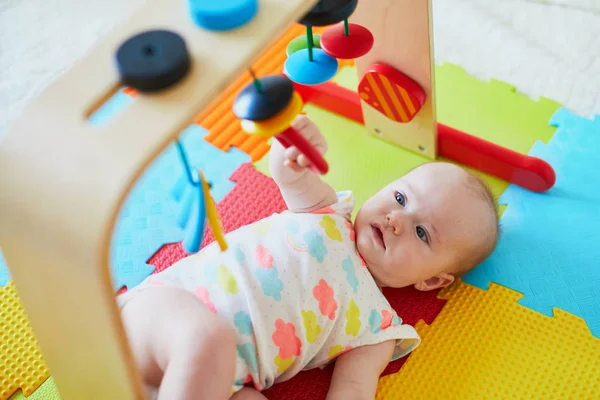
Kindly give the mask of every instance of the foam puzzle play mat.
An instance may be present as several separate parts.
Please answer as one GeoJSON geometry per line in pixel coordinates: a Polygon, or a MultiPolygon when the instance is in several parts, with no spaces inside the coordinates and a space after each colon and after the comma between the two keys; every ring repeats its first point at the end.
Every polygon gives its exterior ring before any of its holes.
{"type": "MultiPolygon", "coordinates": [[[[142,399],[144,391],[130,355],[114,297],[216,240],[226,252],[226,233],[287,208],[269,170],[268,152],[273,141],[296,147],[311,160],[316,173],[337,190],[354,190],[356,209],[385,184],[417,166],[438,159],[464,166],[487,182],[500,205],[501,232],[496,250],[487,260],[447,288],[423,293],[411,287],[383,291],[402,321],[415,326],[423,342],[413,353],[389,364],[379,382],[376,399],[600,399],[600,258],[595,231],[600,222],[600,161],[600,116],[578,116],[551,99],[529,99],[506,82],[476,80],[457,65],[432,63],[429,2],[367,0],[223,0],[219,2],[153,0],[154,8],[141,8],[32,102],[25,116],[9,126],[0,145],[0,172],[0,191],[0,400],[142,399]],[[320,127],[329,144],[324,157],[290,125],[303,112],[320,127]],[[399,50],[397,37],[412,37],[399,50]]],[[[273,400],[325,399],[334,368],[309,369],[262,392],[273,400]]]]}

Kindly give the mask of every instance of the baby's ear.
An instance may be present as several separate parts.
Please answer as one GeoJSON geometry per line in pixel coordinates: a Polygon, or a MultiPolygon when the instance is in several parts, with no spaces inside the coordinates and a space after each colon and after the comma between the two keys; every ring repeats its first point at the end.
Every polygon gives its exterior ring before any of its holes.
{"type": "Polygon", "coordinates": [[[437,289],[445,287],[451,284],[454,280],[454,276],[450,274],[446,273],[441,273],[436,276],[430,278],[424,281],[418,282],[414,285],[417,290],[424,291],[428,291],[437,289]]]}

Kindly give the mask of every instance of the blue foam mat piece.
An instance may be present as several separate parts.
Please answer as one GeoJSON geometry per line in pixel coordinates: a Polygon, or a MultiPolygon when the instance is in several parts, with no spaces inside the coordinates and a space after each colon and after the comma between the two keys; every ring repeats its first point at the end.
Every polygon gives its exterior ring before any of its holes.
{"type": "Polygon", "coordinates": [[[553,308],[561,309],[584,319],[593,335],[600,338],[600,253],[598,249],[600,218],[600,116],[590,119],[573,114],[563,107],[551,117],[550,125],[558,127],[549,144],[535,143],[530,154],[548,161],[556,171],[557,178],[555,186],[545,194],[534,193],[513,185],[509,186],[498,202],[508,205],[501,221],[501,234],[496,251],[483,263],[464,277],[464,282],[487,290],[490,281],[505,286],[525,295],[518,303],[549,316],[553,315],[553,308]]]}
{"type": "Polygon", "coordinates": [[[130,96],[123,92],[122,88],[118,91],[88,118],[89,123],[94,124],[100,124],[106,121],[119,112],[134,101],[134,97],[130,96]]]}
{"type": "Polygon", "coordinates": [[[11,278],[10,271],[9,271],[1,249],[0,250],[0,287],[4,287],[8,284],[8,280],[12,279],[11,278]]]}
{"type": "MultiPolygon", "coordinates": [[[[130,193],[121,211],[113,238],[112,257],[112,273],[114,288],[117,290],[124,286],[132,288],[152,273],[154,267],[147,264],[147,260],[159,250],[164,244],[180,242],[185,238],[185,232],[177,225],[177,219],[181,205],[173,198],[171,191],[184,172],[175,144],[165,149],[140,178],[130,193]]],[[[248,155],[234,148],[226,153],[218,149],[203,139],[209,132],[197,125],[191,125],[180,136],[192,166],[203,171],[206,178],[212,185],[211,193],[215,201],[219,202],[236,184],[228,179],[242,164],[252,161],[248,155]]]]}
{"type": "MultiPolygon", "coordinates": [[[[111,271],[115,292],[125,286],[131,288],[137,285],[153,272],[154,267],[146,263],[164,244],[181,242],[185,236],[185,231],[178,226],[177,219],[181,205],[172,197],[172,189],[185,172],[174,142],[157,157],[138,180],[127,197],[120,212],[113,235],[111,250],[111,271]]],[[[180,138],[192,167],[203,171],[206,178],[212,185],[211,194],[217,203],[236,185],[228,178],[243,164],[251,161],[250,156],[234,147],[227,152],[223,152],[204,140],[209,131],[193,123],[181,133],[180,138]]],[[[135,100],[131,97],[119,91],[90,117],[90,123],[101,124],[135,100]]]]}
{"type": "MultiPolygon", "coordinates": [[[[4,287],[7,285],[8,281],[11,277],[10,273],[9,271],[5,260],[1,248],[0,250],[0,287],[4,287]]],[[[0,128],[0,142],[1,142],[3,138],[4,130],[0,128]]]]}
{"type": "MultiPolygon", "coordinates": [[[[5,287],[11,278],[10,272],[7,265],[2,252],[1,247],[0,249],[0,287],[5,287]]],[[[0,129],[0,142],[2,141],[4,133],[4,129],[0,129]]]]}

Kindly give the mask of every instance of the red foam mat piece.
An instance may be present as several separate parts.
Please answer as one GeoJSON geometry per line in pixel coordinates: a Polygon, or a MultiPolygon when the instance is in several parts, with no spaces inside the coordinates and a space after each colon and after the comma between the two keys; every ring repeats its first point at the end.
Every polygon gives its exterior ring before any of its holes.
{"type": "MultiPolygon", "coordinates": [[[[286,206],[277,186],[273,179],[264,175],[256,170],[251,163],[244,163],[231,175],[230,180],[236,182],[235,187],[216,205],[219,213],[224,231],[229,232],[278,212],[286,211],[286,206]]],[[[149,264],[155,266],[154,274],[161,271],[187,255],[181,243],[166,244],[149,260],[149,264]]],[[[208,226],[201,247],[208,245],[215,240],[213,235],[208,226]]]]}
{"type": "MultiPolygon", "coordinates": [[[[273,180],[257,171],[250,163],[245,163],[229,178],[237,183],[217,206],[224,230],[228,232],[278,212],[284,211],[286,206],[277,186],[273,180]]],[[[420,319],[430,325],[444,306],[445,301],[437,298],[437,291],[421,292],[411,288],[395,289],[385,288],[384,293],[392,306],[402,318],[404,322],[413,325],[420,319]]],[[[276,385],[263,393],[269,400],[325,400],[333,370],[331,366],[322,370],[318,369],[303,372],[290,380],[276,385]]],[[[164,245],[148,262],[156,268],[155,273],[163,270],[187,255],[180,243],[164,245]]],[[[388,364],[382,376],[399,371],[408,357],[388,364]]],[[[214,241],[212,233],[208,229],[202,246],[204,246],[214,241]]]]}

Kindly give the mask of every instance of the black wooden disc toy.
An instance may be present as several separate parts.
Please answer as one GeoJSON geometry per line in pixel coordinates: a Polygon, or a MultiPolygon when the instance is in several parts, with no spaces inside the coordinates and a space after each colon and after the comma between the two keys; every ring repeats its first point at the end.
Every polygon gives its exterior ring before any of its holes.
{"type": "Polygon", "coordinates": [[[182,37],[175,32],[163,30],[151,30],[134,35],[121,44],[116,53],[116,62],[122,83],[141,92],[156,92],[167,88],[179,82],[189,71],[191,62],[186,45],[182,37]]]}

